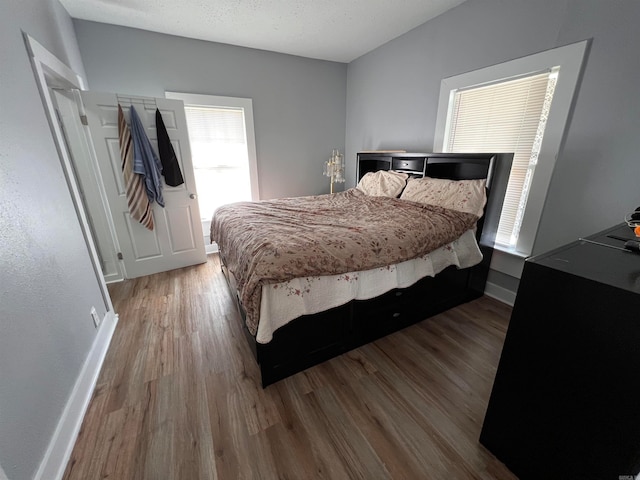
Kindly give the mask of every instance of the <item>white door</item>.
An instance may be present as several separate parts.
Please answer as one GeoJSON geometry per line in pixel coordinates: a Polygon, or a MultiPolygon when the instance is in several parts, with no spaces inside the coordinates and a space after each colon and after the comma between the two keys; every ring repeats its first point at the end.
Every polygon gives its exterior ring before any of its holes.
{"type": "Polygon", "coordinates": [[[81,95],[88,126],[122,256],[126,278],[133,278],[206,262],[206,256],[197,199],[184,106],[182,101],[158,98],[126,97],[114,94],[83,91],[81,95]],[[155,111],[159,108],[178,160],[185,183],[174,188],[163,183],[164,209],[154,202],[152,206],[154,222],[154,231],[148,230],[132,218],[129,214],[121,166],[117,116],[119,103],[122,107],[128,122],[130,106],[133,104],[145,128],[147,134],[157,153],[157,138],[155,126],[155,111]]]}

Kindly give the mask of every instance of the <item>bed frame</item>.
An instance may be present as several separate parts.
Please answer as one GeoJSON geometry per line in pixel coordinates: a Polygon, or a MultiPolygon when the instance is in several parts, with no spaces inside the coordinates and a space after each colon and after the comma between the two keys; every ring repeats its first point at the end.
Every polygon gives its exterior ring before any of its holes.
{"type": "Polygon", "coordinates": [[[263,387],[393,332],[483,295],[492,255],[496,234],[512,160],[512,154],[381,153],[358,153],[357,174],[358,180],[369,171],[386,170],[402,170],[415,177],[425,176],[458,180],[487,178],[487,202],[484,215],[478,223],[477,238],[483,257],[481,263],[473,267],[459,270],[452,265],[433,277],[426,277],[407,288],[393,290],[371,300],[354,300],[344,305],[312,315],[301,316],[277,330],[269,344],[259,344],[246,328],[244,310],[238,298],[235,279],[226,266],[224,252],[220,252],[222,270],[235,297],[242,320],[242,327],[260,368],[263,387]]]}

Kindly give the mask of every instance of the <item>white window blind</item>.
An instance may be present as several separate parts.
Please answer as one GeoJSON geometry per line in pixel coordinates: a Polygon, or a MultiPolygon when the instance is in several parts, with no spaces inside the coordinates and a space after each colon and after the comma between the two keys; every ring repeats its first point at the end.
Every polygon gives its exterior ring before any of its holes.
{"type": "Polygon", "coordinates": [[[189,133],[196,184],[203,221],[210,219],[213,212],[221,205],[238,201],[251,200],[251,191],[245,117],[243,108],[190,105],[185,105],[185,111],[189,133]]]}
{"type": "Polygon", "coordinates": [[[458,90],[453,93],[453,99],[445,140],[445,151],[462,153],[479,152],[514,153],[513,162],[496,239],[498,243],[508,247],[515,247],[517,241],[531,181],[537,162],[558,72],[548,72],[487,85],[458,90]]]}
{"type": "Polygon", "coordinates": [[[197,147],[205,151],[197,153],[192,152],[194,160],[203,161],[208,166],[219,163],[226,164],[230,166],[243,160],[235,155],[224,155],[224,151],[246,145],[244,114],[242,108],[214,107],[206,107],[185,105],[185,110],[189,132],[191,147],[197,147]]]}

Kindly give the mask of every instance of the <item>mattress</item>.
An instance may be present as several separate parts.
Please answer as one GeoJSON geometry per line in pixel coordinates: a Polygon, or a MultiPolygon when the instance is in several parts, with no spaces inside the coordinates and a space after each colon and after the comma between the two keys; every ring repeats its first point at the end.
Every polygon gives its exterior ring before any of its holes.
{"type": "MultiPolygon", "coordinates": [[[[306,279],[290,291],[303,292],[310,289],[316,278],[336,276],[342,283],[347,278],[353,278],[353,272],[388,268],[392,265],[423,256],[449,244],[469,230],[475,228],[478,218],[475,214],[395,198],[368,196],[354,188],[336,194],[289,198],[255,202],[241,202],[220,207],[212,218],[211,239],[219,245],[227,267],[237,282],[238,296],[246,314],[245,322],[250,333],[257,336],[261,315],[262,289],[268,285],[284,284],[283,288],[288,291],[287,282],[306,279]]],[[[263,341],[271,338],[269,332],[263,341]]]]}

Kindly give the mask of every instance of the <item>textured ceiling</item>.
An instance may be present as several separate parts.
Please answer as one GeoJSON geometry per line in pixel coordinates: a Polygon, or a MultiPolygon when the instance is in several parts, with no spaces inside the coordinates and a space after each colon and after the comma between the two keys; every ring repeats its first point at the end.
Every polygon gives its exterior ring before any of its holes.
{"type": "Polygon", "coordinates": [[[465,0],[60,0],[71,16],[70,17],[143,29],[158,32],[332,61],[349,62],[455,6],[461,4],[465,0]]]}

